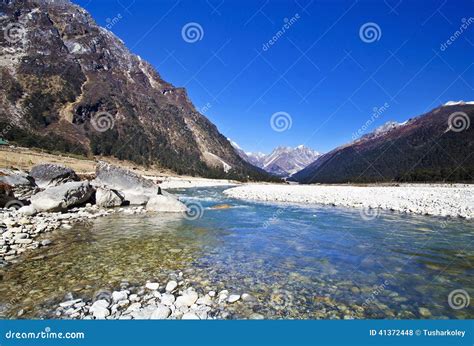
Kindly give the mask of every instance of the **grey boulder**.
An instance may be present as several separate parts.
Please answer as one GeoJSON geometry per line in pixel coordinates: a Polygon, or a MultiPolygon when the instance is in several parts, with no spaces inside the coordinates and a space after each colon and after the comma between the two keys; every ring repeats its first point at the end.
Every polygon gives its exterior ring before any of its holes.
{"type": "Polygon", "coordinates": [[[18,212],[24,215],[28,216],[32,216],[38,213],[38,211],[31,205],[27,205],[18,209],[18,212]]]}
{"type": "Polygon", "coordinates": [[[96,191],[96,193],[95,197],[97,206],[106,208],[115,207],[122,205],[124,198],[123,194],[116,190],[110,189],[103,187],[98,187],[96,191]]]}
{"type": "Polygon", "coordinates": [[[6,169],[0,169],[0,183],[6,184],[10,186],[12,191],[17,199],[27,199],[31,197],[35,193],[39,190],[33,178],[29,177],[28,174],[22,171],[6,169]]]}
{"type": "Polygon", "coordinates": [[[52,212],[63,211],[71,207],[86,203],[91,197],[94,191],[94,190],[88,181],[84,182],[69,182],[55,187],[51,187],[43,191],[36,194],[31,197],[31,206],[38,211],[52,212]]]}
{"type": "Polygon", "coordinates": [[[80,180],[75,171],[70,168],[61,165],[53,164],[40,164],[32,167],[30,172],[30,176],[34,179],[36,183],[39,187],[44,188],[60,185],[67,182],[78,181],[80,180]]]}
{"type": "Polygon", "coordinates": [[[146,205],[146,210],[154,212],[181,212],[183,213],[187,211],[186,205],[179,201],[175,198],[171,196],[165,195],[157,195],[150,198],[146,205]]]}
{"type": "Polygon", "coordinates": [[[158,194],[159,186],[152,181],[144,178],[142,176],[131,171],[117,166],[112,165],[102,161],[99,161],[96,167],[96,178],[94,182],[95,186],[103,186],[120,191],[124,196],[125,201],[129,202],[129,204],[146,204],[150,197],[158,194]]]}

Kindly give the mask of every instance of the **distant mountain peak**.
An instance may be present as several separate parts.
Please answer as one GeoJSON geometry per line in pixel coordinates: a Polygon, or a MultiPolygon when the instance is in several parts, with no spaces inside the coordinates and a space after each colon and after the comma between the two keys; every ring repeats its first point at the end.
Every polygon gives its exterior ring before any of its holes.
{"type": "Polygon", "coordinates": [[[244,152],[236,142],[229,140],[234,147],[236,151],[243,159],[252,164],[263,169],[268,172],[281,177],[288,177],[315,161],[321,154],[318,152],[303,145],[299,145],[295,148],[287,146],[277,146],[270,154],[266,154],[259,152],[255,153],[251,152],[244,152]]]}

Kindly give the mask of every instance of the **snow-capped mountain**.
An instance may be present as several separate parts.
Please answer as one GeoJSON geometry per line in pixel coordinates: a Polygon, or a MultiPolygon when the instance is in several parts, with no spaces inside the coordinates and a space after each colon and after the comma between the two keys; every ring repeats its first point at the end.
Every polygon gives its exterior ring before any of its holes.
{"type": "Polygon", "coordinates": [[[474,147],[474,128],[472,124],[474,117],[474,102],[451,101],[445,104],[417,117],[413,117],[403,123],[389,122],[378,128],[373,132],[365,135],[355,141],[343,145],[323,155],[316,161],[291,177],[301,183],[363,183],[400,181],[405,182],[472,182],[474,174],[474,158],[472,154],[474,147]]]}
{"type": "Polygon", "coordinates": [[[236,151],[243,159],[252,164],[263,169],[268,172],[281,177],[288,177],[304,168],[316,160],[322,154],[303,145],[298,146],[294,148],[290,147],[276,147],[270,154],[246,152],[233,141],[229,140],[234,147],[236,151]]]}

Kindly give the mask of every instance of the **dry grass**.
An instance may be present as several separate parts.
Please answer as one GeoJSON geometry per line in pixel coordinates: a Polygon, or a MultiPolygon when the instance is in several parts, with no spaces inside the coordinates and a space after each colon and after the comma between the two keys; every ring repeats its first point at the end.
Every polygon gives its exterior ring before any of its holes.
{"type": "Polygon", "coordinates": [[[69,156],[66,154],[52,154],[38,149],[34,149],[17,147],[0,146],[0,168],[13,168],[28,171],[35,165],[43,163],[49,163],[60,164],[72,168],[79,174],[95,173],[95,166],[97,161],[101,160],[135,171],[140,174],[154,176],[154,175],[175,176],[176,174],[168,170],[162,169],[155,167],[145,167],[126,161],[122,161],[108,157],[107,158],[101,157],[88,158],[75,156],[69,156]]]}

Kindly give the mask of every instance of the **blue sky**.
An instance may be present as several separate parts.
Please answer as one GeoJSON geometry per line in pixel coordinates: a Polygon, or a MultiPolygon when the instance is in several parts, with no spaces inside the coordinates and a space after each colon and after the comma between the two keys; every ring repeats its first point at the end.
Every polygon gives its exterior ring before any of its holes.
{"type": "Polygon", "coordinates": [[[347,1],[275,0],[271,1],[227,0],[183,0],[179,1],[111,0],[73,0],[90,12],[99,25],[106,26],[124,41],[131,51],[153,64],[164,79],[176,86],[184,86],[196,107],[218,126],[219,130],[246,150],[268,152],[278,145],[293,146],[304,144],[324,153],[349,141],[358,130],[370,131],[390,120],[403,121],[427,111],[449,100],[474,100],[474,17],[474,4],[471,0],[445,1],[386,0],[382,1],[347,1]],[[291,126],[271,127],[272,114],[283,111],[291,126]],[[198,23],[198,40],[192,43],[194,37],[183,35],[182,30],[189,23],[198,23]],[[373,116],[374,108],[379,108],[378,116],[373,116]],[[440,47],[449,40],[451,44],[440,47]],[[361,27],[369,28],[361,33],[361,27]]]}

